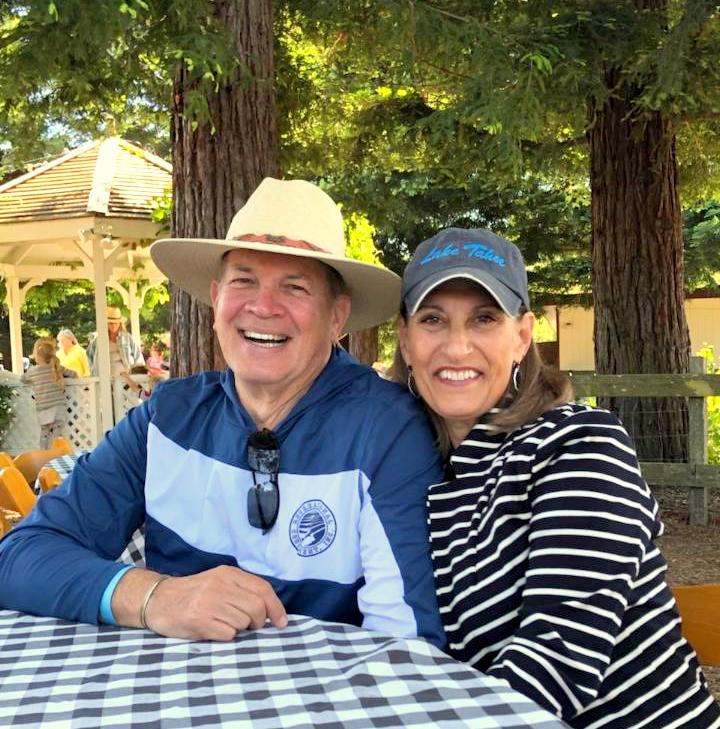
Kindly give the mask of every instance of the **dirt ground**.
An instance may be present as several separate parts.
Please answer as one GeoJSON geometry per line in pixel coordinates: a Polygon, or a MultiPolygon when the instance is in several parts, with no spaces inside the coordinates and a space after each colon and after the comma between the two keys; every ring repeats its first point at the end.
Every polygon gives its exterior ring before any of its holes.
{"type": "MultiPolygon", "coordinates": [[[[716,490],[709,502],[710,522],[708,526],[690,526],[687,522],[687,492],[683,489],[666,487],[653,489],[660,506],[660,514],[665,526],[665,533],[658,544],[668,563],[668,580],[670,584],[694,584],[706,582],[720,582],[720,490],[716,490]]],[[[709,685],[715,696],[720,700],[720,668],[703,667],[709,685]]]]}

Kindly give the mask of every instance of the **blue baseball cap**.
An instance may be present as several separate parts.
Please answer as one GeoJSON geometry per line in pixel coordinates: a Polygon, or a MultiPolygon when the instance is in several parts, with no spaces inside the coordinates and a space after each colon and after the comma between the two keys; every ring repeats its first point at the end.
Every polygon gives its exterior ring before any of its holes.
{"type": "Polygon", "coordinates": [[[511,242],[485,229],[446,228],[418,246],[412,259],[404,271],[402,282],[401,298],[409,316],[414,315],[425,297],[433,290],[445,282],[460,278],[472,280],[482,286],[508,315],[514,317],[524,308],[530,310],[526,268],[520,250],[511,242]]]}

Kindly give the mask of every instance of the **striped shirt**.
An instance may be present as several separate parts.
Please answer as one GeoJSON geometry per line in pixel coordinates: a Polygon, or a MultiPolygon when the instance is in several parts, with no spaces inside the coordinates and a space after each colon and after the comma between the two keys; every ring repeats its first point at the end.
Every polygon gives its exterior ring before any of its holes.
{"type": "MultiPolygon", "coordinates": [[[[63,382],[56,381],[51,364],[38,364],[29,368],[20,378],[23,383],[31,386],[34,394],[37,411],[66,405],[66,400],[63,382]]],[[[64,377],[76,378],[76,373],[61,366],[60,371],[64,377]]]]}
{"type": "Polygon", "coordinates": [[[452,655],[509,684],[564,719],[572,727],[626,729],[683,727],[701,729],[720,727],[720,709],[710,695],[694,653],[682,636],[674,599],[665,579],[666,563],[652,540],[662,533],[657,504],[642,477],[631,441],[620,422],[610,412],[568,403],[511,433],[494,433],[480,420],[451,458],[455,479],[430,487],[428,505],[435,578],[439,604],[452,655]]]}

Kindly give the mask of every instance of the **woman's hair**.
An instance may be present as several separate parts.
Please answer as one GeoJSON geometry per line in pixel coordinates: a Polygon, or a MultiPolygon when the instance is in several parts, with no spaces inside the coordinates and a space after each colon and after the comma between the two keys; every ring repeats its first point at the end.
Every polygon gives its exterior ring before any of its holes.
{"type": "Polygon", "coordinates": [[[57,333],[57,338],[64,337],[68,338],[72,343],[73,345],[77,345],[78,343],[77,339],[74,334],[71,330],[67,328],[63,328],[57,333]]]}
{"type": "MultiPolygon", "coordinates": [[[[568,378],[555,368],[544,363],[536,343],[532,341],[527,353],[519,365],[518,388],[510,404],[489,419],[488,423],[495,431],[510,432],[536,419],[541,415],[556,406],[573,399],[572,387],[568,378]]],[[[442,418],[424,403],[435,429],[438,439],[438,446],[443,455],[447,455],[453,448],[448,431],[442,418]]],[[[403,357],[399,346],[397,346],[390,374],[391,379],[407,387],[409,371],[403,357]]],[[[404,307],[399,316],[407,323],[407,317],[404,307]]],[[[518,320],[526,312],[523,308],[518,316],[518,320]]]]}
{"type": "Polygon", "coordinates": [[[37,364],[47,364],[51,365],[52,376],[56,383],[64,390],[64,382],[60,362],[55,353],[55,341],[51,339],[39,339],[34,343],[33,356],[37,364]]]}

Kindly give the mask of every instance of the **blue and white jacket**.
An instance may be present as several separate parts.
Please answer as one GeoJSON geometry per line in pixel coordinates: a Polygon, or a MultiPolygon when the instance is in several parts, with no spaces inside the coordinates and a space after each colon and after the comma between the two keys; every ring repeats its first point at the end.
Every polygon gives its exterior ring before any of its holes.
{"type": "Polygon", "coordinates": [[[89,455],[81,457],[71,476],[57,489],[43,496],[32,513],[0,543],[0,606],[96,624],[102,593],[122,565],[116,562],[136,527],[146,522],[146,561],[148,568],[172,575],[189,575],[220,565],[234,565],[270,581],[288,612],[354,624],[404,637],[422,636],[441,646],[445,641],[436,603],[428,541],[425,501],[427,485],[441,479],[441,468],[422,409],[398,386],[383,380],[342,351],[335,352],[315,383],[275,431],[280,443],[280,513],[274,527],[265,534],[247,523],[247,493],[254,481],[246,459],[246,439],[257,428],[237,397],[232,371],[206,373],[161,384],[149,400],[130,412],[89,455]],[[310,538],[304,532],[309,519],[316,528],[310,538]]]}

